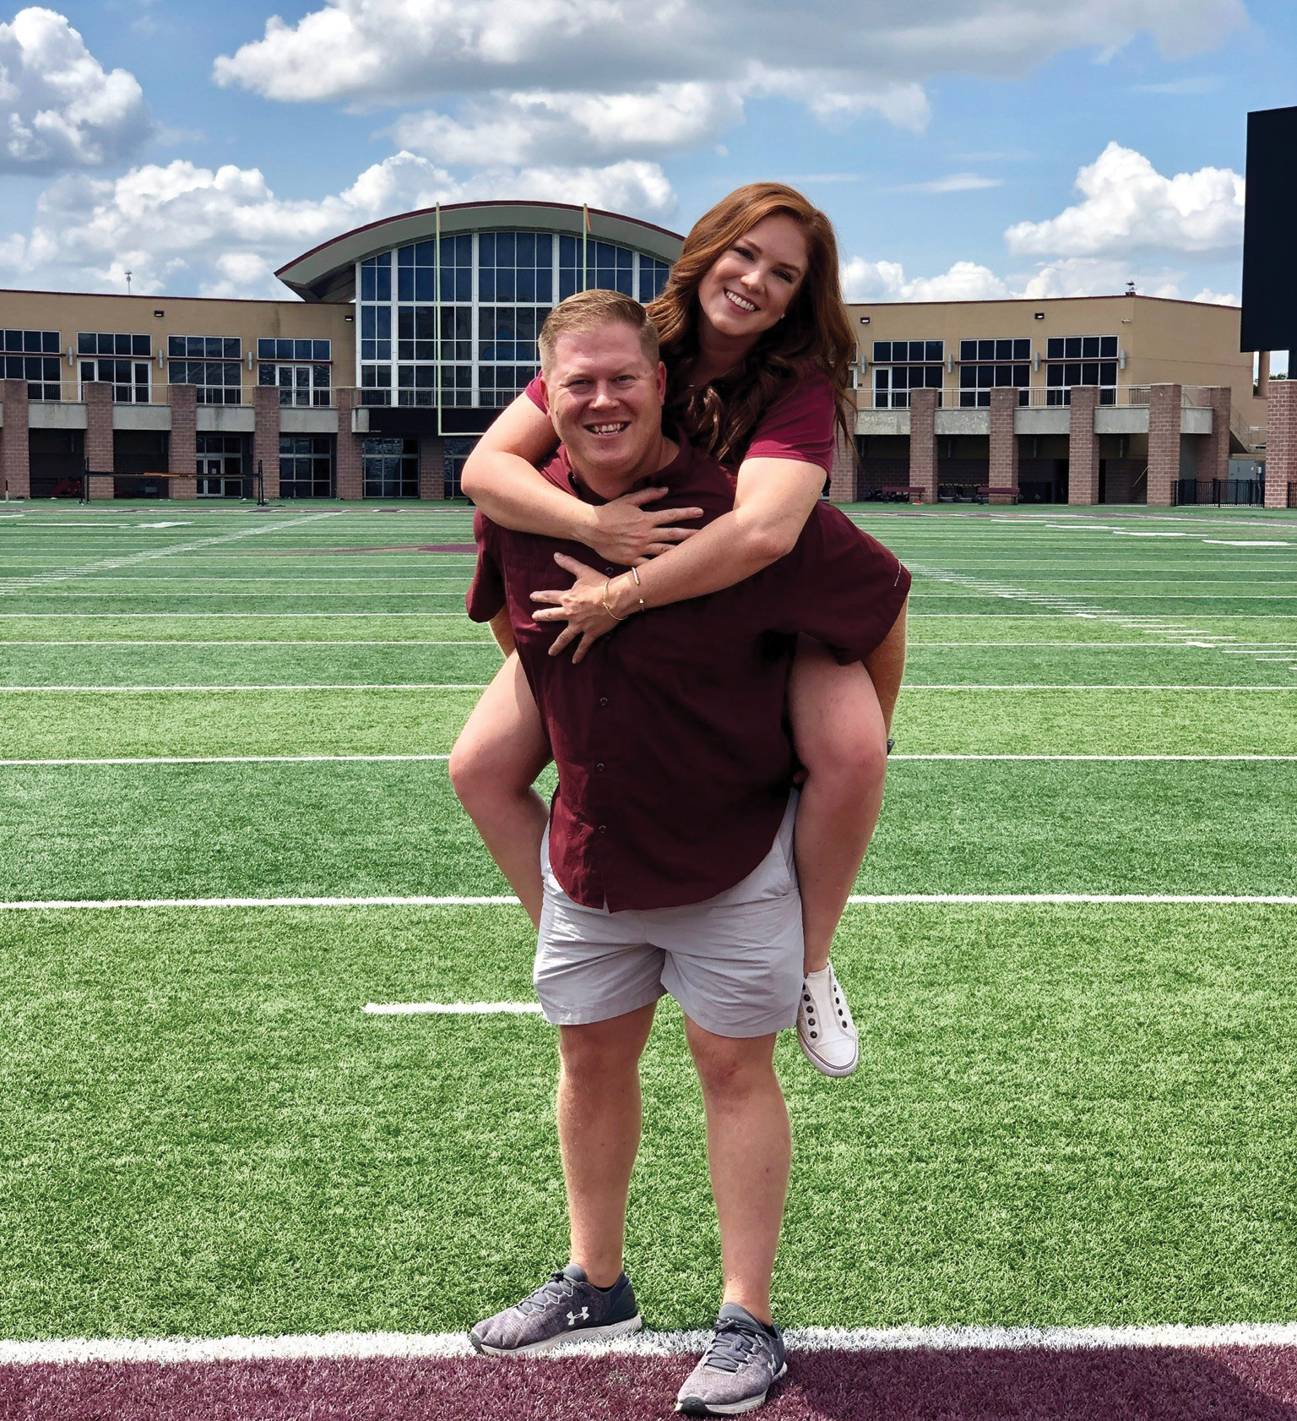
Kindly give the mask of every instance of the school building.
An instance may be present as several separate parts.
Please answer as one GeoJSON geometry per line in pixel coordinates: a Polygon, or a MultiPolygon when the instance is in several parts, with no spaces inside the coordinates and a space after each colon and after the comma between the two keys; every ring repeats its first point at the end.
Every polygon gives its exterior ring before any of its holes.
{"type": "MultiPolygon", "coordinates": [[[[242,498],[262,488],[267,498],[452,498],[474,440],[535,373],[538,328],[557,301],[584,287],[611,287],[648,302],[660,291],[683,239],[674,232],[624,215],[563,204],[501,201],[451,205],[396,215],[334,237],[280,267],[282,301],[0,290],[0,487],[6,497],[242,498]]],[[[850,307],[857,338],[855,448],[841,448],[828,485],[833,499],[884,498],[1176,503],[1238,492],[1260,460],[1269,459],[1266,503],[1286,507],[1297,486],[1297,385],[1268,381],[1265,356],[1254,386],[1252,357],[1238,353],[1239,309],[1130,295],[1038,301],[861,304],[850,307]]]]}

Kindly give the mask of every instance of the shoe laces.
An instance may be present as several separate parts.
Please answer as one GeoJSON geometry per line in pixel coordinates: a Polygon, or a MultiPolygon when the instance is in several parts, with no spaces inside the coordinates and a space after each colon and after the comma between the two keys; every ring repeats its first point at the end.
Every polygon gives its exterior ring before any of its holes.
{"type": "Polygon", "coordinates": [[[518,1304],[518,1309],[526,1315],[542,1311],[549,1305],[561,1303],[575,1295],[575,1282],[560,1270],[554,1274],[518,1304]]]}
{"type": "Polygon", "coordinates": [[[733,1318],[717,1324],[712,1338],[704,1354],[703,1365],[732,1373],[739,1371],[746,1363],[759,1345],[760,1335],[749,1325],[733,1318]]]}

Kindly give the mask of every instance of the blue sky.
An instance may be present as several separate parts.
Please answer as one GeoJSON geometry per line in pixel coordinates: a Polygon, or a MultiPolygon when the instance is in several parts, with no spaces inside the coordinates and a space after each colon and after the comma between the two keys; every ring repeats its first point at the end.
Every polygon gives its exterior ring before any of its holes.
{"type": "Polygon", "coordinates": [[[272,270],[329,235],[392,211],[475,196],[547,196],[628,211],[680,230],[727,189],[756,177],[791,180],[828,211],[839,233],[848,292],[859,300],[1086,294],[1121,290],[1129,278],[1149,294],[1238,299],[1246,111],[1297,103],[1297,11],[1290,0],[1096,0],[1070,9],[1054,0],[933,0],[910,8],[879,0],[806,0],[796,8],[753,0],[663,1],[655,9],[621,0],[318,0],[273,11],[245,0],[201,6],[165,0],[112,0],[0,12],[0,92],[8,141],[0,155],[0,286],[122,291],[130,267],[136,291],[231,295],[281,295],[272,270]]]}

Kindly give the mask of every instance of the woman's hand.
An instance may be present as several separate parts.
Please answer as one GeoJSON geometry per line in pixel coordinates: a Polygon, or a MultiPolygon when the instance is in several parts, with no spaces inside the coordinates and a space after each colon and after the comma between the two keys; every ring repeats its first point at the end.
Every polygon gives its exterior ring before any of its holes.
{"type": "Polygon", "coordinates": [[[560,655],[574,640],[578,642],[572,658],[574,664],[580,662],[594,642],[618,625],[618,618],[609,613],[605,604],[605,591],[608,580],[605,576],[577,560],[564,554],[555,553],[554,559],[559,566],[574,576],[574,584],[566,590],[544,590],[531,592],[532,603],[547,604],[533,614],[537,622],[567,622],[548,651],[551,656],[560,655]]]}
{"type": "Polygon", "coordinates": [[[669,490],[653,487],[626,494],[596,509],[592,534],[583,538],[602,558],[626,566],[635,566],[670,549],[699,530],[673,526],[681,522],[702,517],[703,509],[696,507],[675,508],[646,513],[642,505],[664,497],[669,490]]]}

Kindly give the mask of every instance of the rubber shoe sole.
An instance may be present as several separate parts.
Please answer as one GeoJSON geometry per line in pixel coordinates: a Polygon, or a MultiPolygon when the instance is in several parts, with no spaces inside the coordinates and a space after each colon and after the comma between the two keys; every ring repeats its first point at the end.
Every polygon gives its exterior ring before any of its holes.
{"type": "Polygon", "coordinates": [[[491,1356],[517,1356],[534,1354],[593,1339],[607,1340],[635,1332],[642,1327],[642,1316],[637,1314],[632,1318],[610,1324],[595,1326],[559,1333],[552,1337],[514,1348],[496,1348],[482,1342],[471,1332],[467,1335],[470,1343],[477,1354],[491,1356]]]}
{"type": "MultiPolygon", "coordinates": [[[[737,1402],[721,1404],[714,1403],[709,1404],[696,1397],[682,1397],[677,1400],[676,1410],[687,1415],[731,1415],[742,1414],[755,1409],[767,1401],[769,1387],[758,1395],[737,1402]]],[[[788,1373],[786,1362],[771,1381],[771,1387],[788,1373]]]]}

